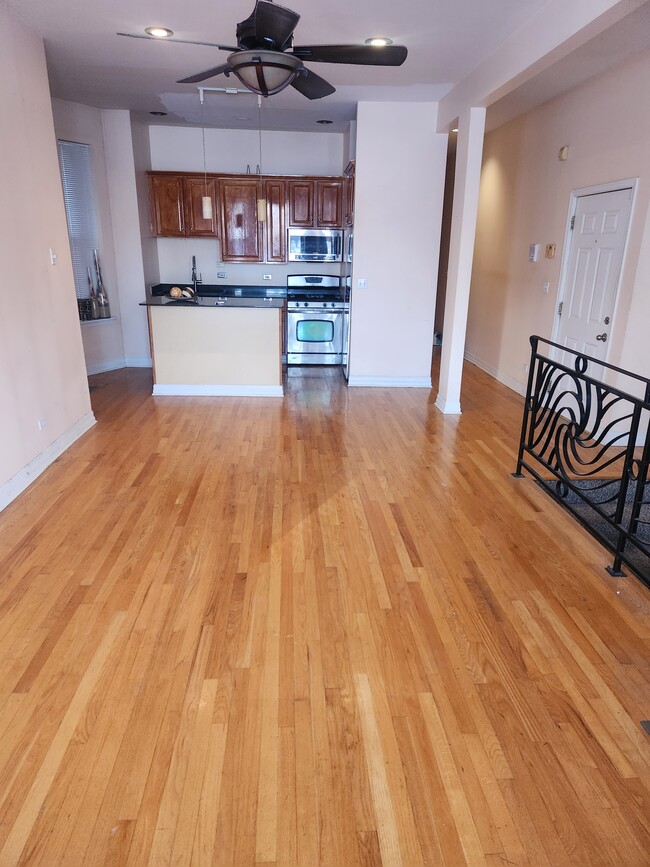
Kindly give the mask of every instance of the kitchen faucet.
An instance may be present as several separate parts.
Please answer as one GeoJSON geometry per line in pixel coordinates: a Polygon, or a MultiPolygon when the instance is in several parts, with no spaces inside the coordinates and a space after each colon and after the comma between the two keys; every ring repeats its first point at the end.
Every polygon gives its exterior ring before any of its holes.
{"type": "Polygon", "coordinates": [[[193,254],[192,258],[192,262],[191,281],[192,281],[194,294],[196,295],[197,288],[197,284],[202,283],[202,277],[200,274],[197,278],[196,265],[196,258],[193,254]]]}

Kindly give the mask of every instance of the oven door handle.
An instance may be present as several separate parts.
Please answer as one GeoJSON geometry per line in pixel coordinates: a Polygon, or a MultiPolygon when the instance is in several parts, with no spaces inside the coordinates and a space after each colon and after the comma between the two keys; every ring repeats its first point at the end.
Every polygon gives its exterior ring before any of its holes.
{"type": "Polygon", "coordinates": [[[304,315],[317,314],[322,314],[333,315],[344,312],[343,308],[303,308],[305,307],[295,308],[290,306],[286,309],[288,313],[299,313],[304,315]]]}

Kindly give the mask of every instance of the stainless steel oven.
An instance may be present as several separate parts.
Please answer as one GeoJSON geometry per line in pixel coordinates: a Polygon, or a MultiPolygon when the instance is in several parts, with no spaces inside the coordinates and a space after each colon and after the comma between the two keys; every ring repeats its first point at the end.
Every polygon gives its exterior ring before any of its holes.
{"type": "Polygon", "coordinates": [[[343,334],[344,304],[340,290],[340,278],[329,275],[289,275],[287,285],[287,363],[291,365],[306,364],[329,365],[340,365],[343,361],[343,334]]]}

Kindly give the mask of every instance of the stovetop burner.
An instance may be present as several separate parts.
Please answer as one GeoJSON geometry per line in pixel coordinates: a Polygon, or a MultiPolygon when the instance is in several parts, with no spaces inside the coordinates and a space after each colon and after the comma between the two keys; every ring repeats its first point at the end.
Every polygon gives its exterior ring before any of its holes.
{"type": "Polygon", "coordinates": [[[333,303],[342,302],[340,278],[334,275],[320,275],[310,274],[308,275],[288,275],[287,280],[287,298],[289,303],[296,302],[323,303],[329,306],[333,303]]]}

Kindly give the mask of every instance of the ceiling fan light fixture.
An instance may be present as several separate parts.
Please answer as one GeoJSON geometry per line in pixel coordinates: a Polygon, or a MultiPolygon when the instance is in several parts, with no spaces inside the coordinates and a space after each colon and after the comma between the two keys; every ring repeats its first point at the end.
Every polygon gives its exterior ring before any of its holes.
{"type": "Polygon", "coordinates": [[[157,26],[150,27],[146,27],[144,32],[148,35],[157,38],[168,38],[174,35],[174,31],[168,28],[157,26]]]}
{"type": "Polygon", "coordinates": [[[278,93],[290,85],[295,78],[303,69],[301,60],[295,56],[276,51],[258,50],[249,50],[233,53],[228,58],[228,62],[233,72],[246,88],[255,93],[262,96],[268,96],[278,93]]]}
{"type": "Polygon", "coordinates": [[[384,47],[392,44],[393,41],[389,38],[385,37],[372,37],[365,40],[365,44],[370,45],[376,47],[384,47]]]}

